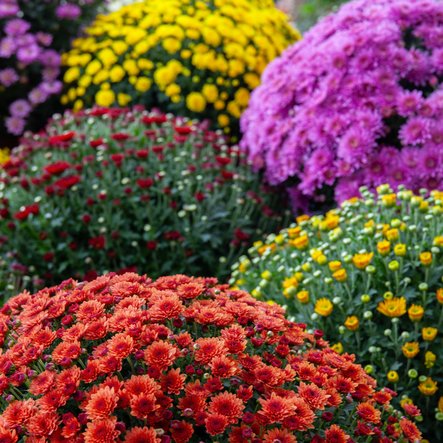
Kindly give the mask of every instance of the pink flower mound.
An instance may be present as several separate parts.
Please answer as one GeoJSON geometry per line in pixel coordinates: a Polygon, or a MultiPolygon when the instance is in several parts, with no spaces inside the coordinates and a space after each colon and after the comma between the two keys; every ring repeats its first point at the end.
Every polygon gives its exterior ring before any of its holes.
{"type": "Polygon", "coordinates": [[[393,186],[404,184],[413,189],[424,187],[431,189],[442,185],[443,171],[443,2],[432,0],[357,0],[344,5],[337,13],[324,19],[307,34],[304,40],[288,49],[282,56],[270,64],[264,73],[261,86],[256,89],[241,122],[244,135],[242,145],[256,169],[264,169],[268,180],[274,184],[286,182],[294,199],[295,206],[300,207],[304,197],[323,202],[332,190],[337,202],[356,195],[362,184],[373,187],[386,182],[393,186]]]}

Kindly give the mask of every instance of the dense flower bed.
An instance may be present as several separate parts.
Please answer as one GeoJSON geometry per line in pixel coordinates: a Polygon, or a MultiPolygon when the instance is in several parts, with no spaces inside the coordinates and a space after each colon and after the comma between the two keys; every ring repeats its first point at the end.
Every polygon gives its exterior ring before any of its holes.
{"type": "Polygon", "coordinates": [[[363,441],[376,434],[376,442],[418,442],[420,433],[409,417],[420,413],[414,406],[405,406],[403,414],[389,406],[393,393],[390,389],[375,390],[375,383],[349,355],[340,356],[329,348],[319,335],[306,334],[305,326],[287,321],[281,308],[256,301],[246,293],[215,285],[215,279],[193,279],[181,275],[161,278],[154,282],[134,274],[118,276],[110,274],[87,284],[67,280],[59,286],[43,290],[34,295],[26,293],[14,297],[0,312],[0,390],[1,394],[0,440],[16,443],[20,437],[32,441],[63,441],[92,443],[135,442],[153,443],[219,441],[235,443],[261,442],[266,443],[308,441],[313,443],[363,441]]]}
{"type": "Polygon", "coordinates": [[[443,193],[435,191],[430,198],[414,195],[409,191],[403,190],[396,195],[386,186],[382,186],[377,201],[371,193],[364,193],[364,199],[345,202],[341,209],[329,212],[324,216],[300,217],[298,224],[270,237],[265,244],[259,243],[252,249],[250,258],[243,258],[234,273],[238,286],[251,290],[256,297],[276,301],[286,306],[288,314],[316,328],[321,328],[337,350],[355,353],[382,386],[389,384],[401,394],[414,399],[423,410],[425,418],[423,425],[434,437],[430,441],[442,441],[442,426],[437,427],[435,418],[443,420],[443,356],[441,352],[443,344],[443,193]]]}
{"type": "Polygon", "coordinates": [[[187,0],[147,1],[126,6],[108,16],[99,16],[92,26],[87,29],[85,37],[74,41],[72,50],[63,57],[64,65],[68,67],[64,79],[67,90],[62,102],[78,109],[96,104],[102,106],[140,104],[149,107],[157,107],[166,112],[200,118],[208,118],[216,126],[237,132],[239,117],[248,104],[250,91],[259,84],[261,74],[266,65],[290,44],[299,38],[299,34],[288,23],[287,16],[273,7],[265,8],[257,6],[249,0],[218,0],[214,2],[198,2],[187,0]]]}
{"type": "Polygon", "coordinates": [[[17,273],[41,278],[48,285],[70,276],[89,279],[106,270],[133,269],[144,270],[153,276],[174,272],[187,272],[196,275],[224,275],[240,253],[264,232],[284,226],[285,201],[272,189],[260,184],[259,177],[252,172],[236,146],[228,147],[223,136],[207,130],[199,123],[137,108],[132,111],[127,109],[97,109],[76,114],[68,113],[50,123],[43,134],[24,137],[20,146],[14,150],[2,173],[0,216],[1,251],[17,273]]]}
{"type": "Polygon", "coordinates": [[[68,49],[71,38],[78,36],[81,26],[90,21],[94,17],[99,6],[106,2],[102,0],[72,0],[68,2],[57,0],[42,1],[16,0],[3,0],[0,5],[0,135],[4,144],[5,132],[17,136],[21,135],[25,128],[39,128],[45,125],[44,116],[48,117],[57,106],[55,98],[62,89],[60,78],[60,52],[68,49]]]}
{"type": "Polygon", "coordinates": [[[386,182],[393,186],[403,184],[417,191],[421,186],[435,190],[443,182],[443,117],[441,81],[443,73],[443,3],[435,0],[376,0],[372,1],[358,0],[344,5],[339,12],[324,19],[308,33],[302,42],[293,46],[271,64],[264,73],[262,85],[255,91],[242,121],[243,145],[256,168],[265,170],[267,178],[274,184],[285,182],[289,188],[296,208],[346,199],[357,194],[360,185],[375,187],[386,182]]]}

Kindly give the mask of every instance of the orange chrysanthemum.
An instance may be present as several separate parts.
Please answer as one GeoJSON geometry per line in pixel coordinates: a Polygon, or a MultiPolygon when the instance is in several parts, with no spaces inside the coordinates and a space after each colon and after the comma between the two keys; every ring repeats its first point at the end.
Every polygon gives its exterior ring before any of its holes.
{"type": "Polygon", "coordinates": [[[269,399],[258,399],[262,407],[261,413],[268,419],[269,423],[273,423],[282,422],[285,418],[290,416],[294,411],[294,407],[292,401],[288,399],[280,397],[274,393],[272,393],[269,399]]]}
{"type": "Polygon", "coordinates": [[[218,338],[201,338],[196,341],[197,348],[195,352],[195,361],[203,365],[210,363],[214,357],[225,355],[227,352],[227,350],[222,339],[218,338]]]}
{"type": "Polygon", "coordinates": [[[156,404],[156,397],[152,394],[141,393],[141,394],[133,396],[130,401],[131,414],[135,417],[142,419],[146,419],[147,416],[156,410],[160,408],[160,405],[156,404]]]}
{"type": "Polygon", "coordinates": [[[243,401],[234,394],[225,392],[227,393],[221,393],[213,397],[210,402],[208,409],[209,414],[216,414],[223,415],[227,417],[229,423],[234,423],[240,418],[245,407],[243,401]]]}
{"type": "Polygon", "coordinates": [[[151,366],[160,370],[163,370],[167,368],[172,365],[178,355],[178,351],[176,347],[169,343],[165,341],[157,341],[147,347],[144,354],[145,359],[147,363],[151,366]]]}
{"type": "Polygon", "coordinates": [[[125,333],[121,333],[114,336],[107,342],[107,346],[110,354],[116,357],[121,359],[127,357],[132,351],[134,347],[134,341],[132,337],[125,333]]]}
{"type": "Polygon", "coordinates": [[[411,443],[418,441],[421,441],[422,435],[421,433],[415,424],[409,420],[403,417],[400,421],[400,427],[405,435],[411,443]]]}
{"type": "Polygon", "coordinates": [[[325,431],[325,436],[326,442],[331,443],[346,443],[350,438],[339,426],[334,424],[330,428],[325,431]]]}
{"type": "Polygon", "coordinates": [[[176,369],[172,369],[166,374],[161,377],[161,386],[163,391],[168,393],[178,395],[183,389],[186,375],[180,373],[180,368],[176,369]]]}
{"type": "Polygon", "coordinates": [[[114,443],[118,436],[120,432],[116,428],[116,418],[108,418],[110,419],[90,421],[87,425],[86,430],[84,433],[84,443],[114,443]]]}
{"type": "Polygon", "coordinates": [[[29,392],[35,396],[44,394],[49,391],[53,384],[55,379],[55,372],[46,370],[35,377],[32,381],[29,388],[29,392]]]}
{"type": "Polygon", "coordinates": [[[99,420],[108,418],[115,408],[117,404],[118,398],[115,393],[114,389],[110,388],[106,386],[101,388],[96,392],[92,394],[87,405],[85,409],[89,419],[92,420],[99,420]]]}
{"type": "Polygon", "coordinates": [[[357,407],[357,413],[359,417],[361,417],[364,421],[376,424],[380,423],[381,413],[379,410],[375,409],[373,405],[369,402],[365,402],[360,404],[357,407]]]}
{"type": "Polygon", "coordinates": [[[158,322],[162,322],[165,320],[177,318],[184,310],[184,306],[180,299],[178,295],[171,291],[165,291],[164,294],[160,293],[152,305],[149,310],[150,317],[153,321],[158,322]]]}
{"type": "Polygon", "coordinates": [[[151,428],[143,427],[144,428],[138,427],[134,427],[128,431],[125,435],[124,443],[159,443],[161,440],[157,437],[155,429],[151,428]]]}
{"type": "Polygon", "coordinates": [[[94,320],[97,320],[103,317],[104,311],[104,304],[96,300],[87,300],[82,303],[79,307],[76,313],[76,317],[80,322],[88,323],[94,320]]]}
{"type": "Polygon", "coordinates": [[[297,440],[295,436],[288,431],[284,429],[272,429],[265,434],[263,441],[263,443],[274,443],[277,441],[280,443],[297,443],[297,440]]]}
{"type": "Polygon", "coordinates": [[[65,365],[70,364],[72,360],[78,358],[81,353],[81,348],[79,342],[62,342],[53,350],[52,355],[53,361],[58,364],[65,365]]]}
{"type": "Polygon", "coordinates": [[[328,400],[329,396],[325,391],[314,384],[307,384],[301,381],[298,391],[299,394],[312,408],[322,410],[326,407],[328,400]]]}

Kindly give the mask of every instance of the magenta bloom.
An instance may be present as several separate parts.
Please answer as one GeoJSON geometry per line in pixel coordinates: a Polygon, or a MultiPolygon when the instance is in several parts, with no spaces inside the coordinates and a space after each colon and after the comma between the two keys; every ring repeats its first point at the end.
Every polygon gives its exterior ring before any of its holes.
{"type": "Polygon", "coordinates": [[[60,4],[56,9],[56,16],[61,19],[66,19],[70,20],[78,18],[81,14],[81,10],[79,6],[78,5],[70,4],[60,4]]]}
{"type": "Polygon", "coordinates": [[[443,114],[443,2],[435,0],[355,0],[344,5],[338,12],[327,17],[306,34],[304,39],[290,48],[268,66],[263,75],[262,84],[253,92],[249,107],[242,117],[241,125],[243,133],[242,146],[256,170],[263,169],[267,180],[273,184],[287,183],[296,210],[308,199],[321,204],[331,197],[338,201],[354,196],[361,185],[373,187],[385,182],[395,187],[402,184],[414,189],[442,183],[443,174],[443,114]]]}

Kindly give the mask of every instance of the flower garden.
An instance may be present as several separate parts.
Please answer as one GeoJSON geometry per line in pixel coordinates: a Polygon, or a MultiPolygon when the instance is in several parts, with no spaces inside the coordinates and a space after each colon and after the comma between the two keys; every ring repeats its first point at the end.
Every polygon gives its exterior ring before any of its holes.
{"type": "Polygon", "coordinates": [[[128,443],[438,443],[443,441],[443,249],[443,3],[438,0],[375,0],[280,2],[269,0],[127,0],[123,6],[107,0],[2,0],[0,10],[0,443],[33,442],[128,443]]]}

